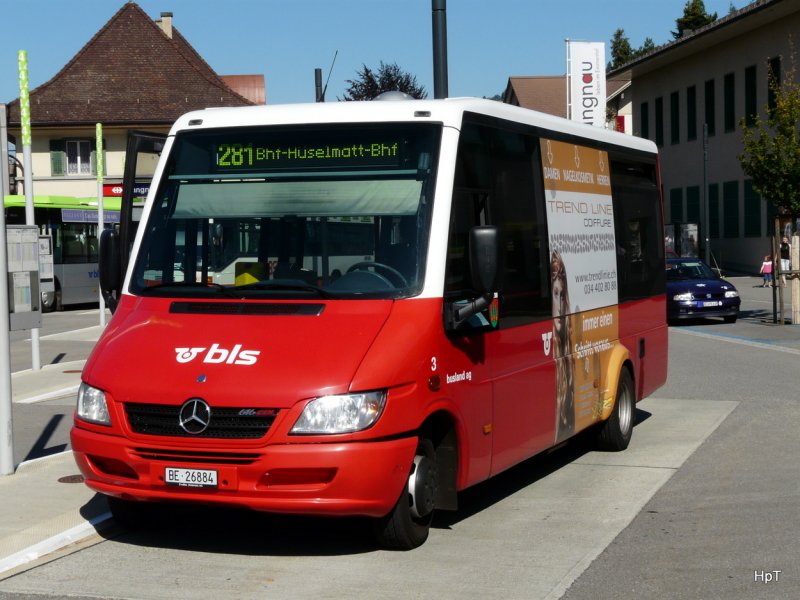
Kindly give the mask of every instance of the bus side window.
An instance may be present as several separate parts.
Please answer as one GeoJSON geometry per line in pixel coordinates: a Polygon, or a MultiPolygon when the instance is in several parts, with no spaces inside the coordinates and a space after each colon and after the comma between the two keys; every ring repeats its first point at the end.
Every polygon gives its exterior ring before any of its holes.
{"type": "Polygon", "coordinates": [[[86,262],[86,252],[84,244],[78,236],[72,235],[73,236],[66,237],[63,246],[63,263],[73,264],[86,262]]]}
{"type": "Polygon", "coordinates": [[[660,199],[653,165],[619,161],[611,159],[611,179],[617,240],[617,270],[620,282],[619,289],[619,302],[650,297],[663,293],[665,288],[664,249],[663,230],[661,220],[660,199]]]}
{"type": "Polygon", "coordinates": [[[445,292],[457,299],[469,297],[471,284],[466,257],[469,229],[475,225],[494,224],[501,231],[503,282],[499,295],[499,328],[517,326],[551,318],[546,223],[538,140],[532,133],[506,130],[490,125],[466,123],[463,129],[457,161],[455,188],[453,197],[445,292]]]}

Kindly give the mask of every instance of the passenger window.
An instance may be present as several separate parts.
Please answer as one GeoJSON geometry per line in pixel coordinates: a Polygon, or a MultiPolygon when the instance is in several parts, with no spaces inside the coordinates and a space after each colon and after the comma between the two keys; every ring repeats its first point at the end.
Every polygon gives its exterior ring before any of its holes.
{"type": "MultiPolygon", "coordinates": [[[[547,243],[543,196],[538,155],[538,140],[532,135],[504,130],[486,125],[467,123],[463,128],[457,160],[455,185],[452,205],[445,287],[445,296],[448,301],[465,300],[477,296],[471,284],[467,254],[469,230],[475,225],[494,224],[500,229],[503,281],[499,296],[499,327],[510,327],[550,318],[549,283],[547,264],[547,243]]],[[[487,310],[481,318],[465,325],[480,330],[490,326],[487,310]]]]}

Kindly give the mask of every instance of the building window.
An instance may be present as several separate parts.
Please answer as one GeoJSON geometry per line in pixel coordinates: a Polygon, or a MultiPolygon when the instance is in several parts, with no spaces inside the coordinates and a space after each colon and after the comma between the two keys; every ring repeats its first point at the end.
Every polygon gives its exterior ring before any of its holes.
{"type": "Polygon", "coordinates": [[[92,171],[91,166],[91,146],[89,140],[66,140],[67,175],[91,175],[92,171]]]}
{"type": "Polygon", "coordinates": [[[739,238],[739,198],[738,191],[739,185],[738,181],[723,182],[723,211],[724,237],[729,238],[739,238]]]}
{"type": "Polygon", "coordinates": [[[649,106],[647,102],[643,102],[640,107],[640,127],[641,137],[645,139],[649,139],[650,134],[649,129],[649,106]]]}
{"type": "Polygon", "coordinates": [[[670,190],[670,219],[672,223],[683,223],[683,195],[682,188],[674,188],[670,190]]]}
{"type": "Polygon", "coordinates": [[[700,186],[689,186],[686,190],[686,214],[688,223],[700,223],[700,186]]]}
{"type": "MultiPolygon", "coordinates": [[[[51,170],[51,176],[87,176],[96,175],[96,162],[95,139],[51,139],[49,143],[51,170]]],[[[104,174],[106,174],[106,161],[104,161],[104,174]]]]}
{"type": "Polygon", "coordinates": [[[719,184],[709,184],[708,212],[709,210],[708,219],[709,234],[711,238],[719,238],[719,184]]]}
{"type": "Polygon", "coordinates": [[[745,121],[747,126],[751,127],[754,125],[758,110],[757,105],[757,92],[756,87],[757,83],[756,76],[756,66],[752,65],[745,69],[745,100],[745,121]]]}
{"type": "Polygon", "coordinates": [[[715,135],[715,83],[713,79],[705,82],[705,95],[704,99],[705,105],[705,123],[707,126],[707,131],[709,136],[715,135]]]}
{"type": "Polygon", "coordinates": [[[768,95],[767,104],[770,112],[774,110],[776,106],[776,100],[775,89],[780,86],[782,81],[781,70],[781,61],[780,57],[775,57],[768,60],[768,95]]]}
{"type": "Polygon", "coordinates": [[[687,88],[687,109],[686,113],[687,123],[687,140],[691,141],[697,139],[697,103],[696,86],[691,86],[687,88]]]}
{"type": "Polygon", "coordinates": [[[725,132],[731,132],[735,130],[736,126],[735,97],[735,76],[733,73],[729,73],[724,76],[724,128],[725,132]]]}
{"type": "Polygon", "coordinates": [[[745,237],[758,237],[762,235],[761,231],[762,225],[761,226],[762,203],[761,198],[757,192],[753,189],[753,181],[748,179],[744,181],[744,187],[743,191],[744,197],[744,233],[745,237]]]}
{"type": "Polygon", "coordinates": [[[670,120],[671,140],[671,144],[678,144],[680,140],[680,123],[679,96],[679,92],[672,92],[670,95],[670,120]]]}
{"type": "Polygon", "coordinates": [[[655,99],[655,142],[660,148],[664,143],[664,129],[663,98],[659,97],[655,99]]]}

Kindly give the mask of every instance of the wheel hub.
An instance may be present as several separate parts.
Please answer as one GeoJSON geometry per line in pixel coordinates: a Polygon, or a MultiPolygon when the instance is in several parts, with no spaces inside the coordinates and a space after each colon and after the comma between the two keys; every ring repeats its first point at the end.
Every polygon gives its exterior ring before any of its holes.
{"type": "Polygon", "coordinates": [[[413,466],[408,483],[408,490],[411,504],[410,509],[412,515],[416,518],[423,518],[428,515],[434,510],[435,500],[438,489],[438,471],[435,462],[426,456],[417,455],[414,460],[413,466]]]}

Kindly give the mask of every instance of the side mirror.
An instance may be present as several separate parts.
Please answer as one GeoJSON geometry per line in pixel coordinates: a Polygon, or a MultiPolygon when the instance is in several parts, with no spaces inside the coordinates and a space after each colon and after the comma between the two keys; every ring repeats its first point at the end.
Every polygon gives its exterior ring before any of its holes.
{"type": "Polygon", "coordinates": [[[445,313],[446,328],[454,330],[472,316],[484,310],[491,304],[495,293],[499,291],[501,284],[499,233],[496,226],[476,226],[471,229],[469,235],[469,265],[473,288],[480,296],[464,303],[458,302],[449,304],[445,313]]]}
{"type": "Polygon", "coordinates": [[[99,274],[100,288],[107,306],[113,314],[117,306],[121,289],[121,264],[120,241],[119,233],[113,229],[104,229],[100,235],[99,256],[99,274]]]}
{"type": "Polygon", "coordinates": [[[496,226],[477,226],[470,229],[469,242],[469,260],[472,283],[475,290],[482,294],[493,294],[499,289],[499,263],[499,234],[496,226]]]}

